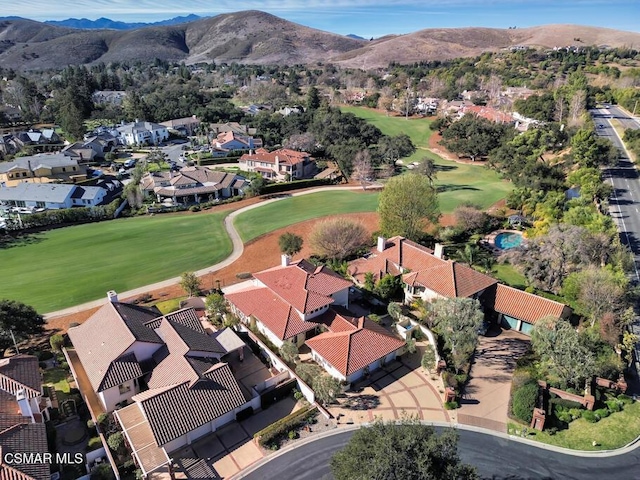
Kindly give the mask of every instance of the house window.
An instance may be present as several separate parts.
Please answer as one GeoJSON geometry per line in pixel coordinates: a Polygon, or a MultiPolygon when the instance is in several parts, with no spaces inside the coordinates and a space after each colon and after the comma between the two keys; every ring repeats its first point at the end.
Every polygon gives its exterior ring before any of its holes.
{"type": "Polygon", "coordinates": [[[66,172],[66,167],[62,167],[62,172],[66,172]]]}
{"type": "Polygon", "coordinates": [[[123,384],[119,385],[119,393],[122,395],[127,393],[131,391],[131,385],[129,384],[123,384]]]}
{"type": "Polygon", "coordinates": [[[37,201],[36,204],[36,208],[44,208],[46,207],[46,203],[41,201],[37,201]]]}
{"type": "Polygon", "coordinates": [[[27,177],[27,173],[26,172],[22,172],[22,177],[27,177]]]}

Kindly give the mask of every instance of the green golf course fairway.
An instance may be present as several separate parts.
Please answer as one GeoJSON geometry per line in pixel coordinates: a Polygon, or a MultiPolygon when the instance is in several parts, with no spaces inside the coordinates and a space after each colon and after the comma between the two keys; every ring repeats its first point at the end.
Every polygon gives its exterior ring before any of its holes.
{"type": "Polygon", "coordinates": [[[438,188],[440,209],[444,213],[452,212],[460,203],[469,202],[478,205],[482,208],[486,208],[504,198],[513,188],[512,184],[499,178],[497,173],[481,164],[473,165],[459,163],[443,159],[427,150],[432,132],[429,127],[431,121],[423,118],[406,119],[402,117],[394,117],[369,109],[358,107],[341,107],[342,111],[351,113],[366,120],[377,127],[385,134],[393,136],[404,133],[408,135],[418,150],[409,157],[402,159],[405,165],[420,161],[425,157],[432,158],[438,168],[437,177],[435,183],[438,188]]]}
{"type": "Polygon", "coordinates": [[[223,219],[229,212],[188,215],[163,215],[130,218],[62,228],[30,235],[28,243],[17,244],[9,248],[0,249],[0,259],[3,281],[0,297],[21,301],[34,307],[41,314],[104,297],[107,290],[125,291],[177,276],[186,271],[192,271],[212,265],[226,258],[232,251],[231,242],[223,226],[223,219]]]}
{"type": "Polygon", "coordinates": [[[261,235],[283,227],[314,218],[335,214],[363,212],[371,212],[376,211],[378,202],[378,193],[369,193],[353,191],[327,191],[287,198],[254,209],[241,214],[235,219],[234,224],[244,243],[261,235]]]}

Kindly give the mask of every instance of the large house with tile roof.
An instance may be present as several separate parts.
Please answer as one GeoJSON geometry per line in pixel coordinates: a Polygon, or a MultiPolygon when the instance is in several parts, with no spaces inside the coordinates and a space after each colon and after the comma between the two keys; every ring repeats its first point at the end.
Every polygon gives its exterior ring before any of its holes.
{"type": "Polygon", "coordinates": [[[315,162],[308,153],[287,149],[281,149],[270,152],[263,148],[259,148],[255,152],[251,152],[240,157],[238,165],[241,170],[251,172],[260,173],[264,178],[279,181],[283,181],[288,179],[295,180],[307,178],[311,177],[315,172],[317,167],[315,162]]]}
{"type": "Polygon", "coordinates": [[[219,200],[242,195],[249,184],[245,178],[241,176],[209,169],[202,167],[192,166],[194,167],[185,167],[176,172],[150,172],[141,178],[141,189],[146,196],[155,196],[160,203],[163,199],[172,199],[175,204],[199,203],[209,201],[219,200]]]}
{"type": "Polygon", "coordinates": [[[499,284],[495,279],[458,262],[444,259],[441,245],[436,245],[435,251],[402,237],[386,238],[379,237],[377,246],[367,256],[355,260],[348,266],[348,272],[357,283],[363,284],[367,273],[372,274],[375,282],[385,275],[401,276],[404,289],[405,302],[410,303],[419,298],[426,302],[441,298],[471,298],[478,299],[487,312],[495,312],[497,321],[507,328],[513,328],[528,335],[536,321],[546,316],[557,318],[568,318],[571,314],[571,309],[563,304],[507,286],[499,284]]]}
{"type": "Polygon", "coordinates": [[[255,327],[278,348],[287,340],[299,346],[306,344],[311,350],[313,358],[331,375],[343,381],[351,382],[360,378],[368,371],[372,371],[395,358],[397,354],[405,345],[404,341],[364,317],[356,317],[348,311],[350,282],[324,266],[317,267],[305,260],[290,263],[286,255],[281,265],[254,274],[254,283],[251,287],[225,295],[233,310],[246,325],[255,322],[255,327]]]}
{"type": "Polygon", "coordinates": [[[16,454],[43,454],[48,452],[46,430],[42,413],[43,406],[41,388],[41,377],[38,360],[35,356],[25,355],[18,355],[0,360],[0,478],[10,480],[48,480],[50,476],[50,468],[48,463],[40,461],[26,463],[22,462],[13,463],[6,461],[16,454]]]}
{"type": "Polygon", "coordinates": [[[375,370],[394,360],[405,345],[405,341],[392,334],[388,330],[365,317],[356,317],[339,307],[332,307],[317,320],[324,327],[326,331],[306,341],[306,345],[310,348],[313,359],[335,378],[350,383],[358,380],[366,374],[375,370]]]}
{"type": "Polygon", "coordinates": [[[244,342],[228,328],[208,334],[192,307],[164,315],[155,309],[119,302],[115,293],[110,291],[110,300],[84,323],[69,330],[69,336],[80,364],[74,366],[75,375],[82,368],[106,411],[114,410],[138,464],[145,474],[170,463],[170,453],[217,429],[236,418],[238,412],[249,407],[259,408],[259,396],[239,384],[226,360],[229,355],[244,348],[244,342]]]}

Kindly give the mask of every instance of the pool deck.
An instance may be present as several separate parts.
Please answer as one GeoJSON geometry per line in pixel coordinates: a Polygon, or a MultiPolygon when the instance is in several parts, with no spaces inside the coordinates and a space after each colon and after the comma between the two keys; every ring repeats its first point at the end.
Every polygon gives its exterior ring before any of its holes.
{"type": "Polygon", "coordinates": [[[493,232],[485,236],[483,240],[481,241],[481,245],[492,250],[495,253],[502,253],[506,250],[499,247],[495,243],[496,238],[499,234],[508,233],[513,233],[523,235],[523,232],[521,231],[510,229],[501,229],[493,232]]]}

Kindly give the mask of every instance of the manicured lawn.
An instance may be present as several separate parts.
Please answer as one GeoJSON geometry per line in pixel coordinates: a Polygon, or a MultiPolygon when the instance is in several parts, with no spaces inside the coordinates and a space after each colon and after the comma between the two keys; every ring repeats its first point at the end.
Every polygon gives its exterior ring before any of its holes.
{"type": "Polygon", "coordinates": [[[69,368],[63,368],[60,366],[51,368],[47,368],[43,373],[43,384],[53,386],[56,390],[67,394],[70,393],[70,387],[67,379],[71,374],[69,368]]]}
{"type": "Polygon", "coordinates": [[[395,135],[402,133],[409,135],[417,149],[416,153],[402,160],[406,165],[412,162],[421,161],[425,156],[432,158],[439,168],[436,181],[439,191],[440,208],[444,213],[453,211],[458,204],[465,202],[471,202],[480,206],[486,208],[503,198],[512,190],[512,184],[500,179],[497,173],[482,165],[472,165],[458,163],[444,159],[427,151],[429,139],[432,133],[429,127],[431,121],[423,118],[415,119],[406,119],[402,117],[389,117],[382,113],[359,107],[342,107],[341,110],[352,113],[365,119],[379,128],[384,134],[395,135]]]}
{"type": "Polygon", "coordinates": [[[286,198],[264,206],[259,207],[239,215],[235,220],[235,226],[244,242],[251,240],[261,235],[283,227],[309,219],[335,214],[362,212],[371,212],[377,210],[378,198],[378,193],[365,193],[349,191],[326,191],[312,194],[286,198]]]}
{"type": "Polygon", "coordinates": [[[496,263],[492,269],[492,273],[500,282],[515,288],[524,289],[527,285],[526,278],[511,265],[507,263],[501,264],[496,263]]]}
{"type": "MultiPolygon", "coordinates": [[[[554,435],[550,435],[547,431],[539,432],[528,429],[529,433],[528,438],[534,439],[544,443],[577,450],[605,450],[621,448],[640,436],[640,402],[636,402],[625,406],[624,411],[614,413],[596,423],[590,423],[581,418],[570,423],[568,429],[559,431],[554,435]],[[592,446],[595,440],[597,446],[592,446]]],[[[510,424],[510,429],[514,427],[510,424]]]]}
{"type": "Polygon", "coordinates": [[[180,308],[180,302],[184,300],[189,297],[184,296],[180,297],[157,302],[155,305],[163,314],[167,314],[175,311],[180,308]]]}
{"type": "Polygon", "coordinates": [[[3,279],[2,297],[21,301],[34,306],[41,314],[100,298],[109,290],[124,291],[176,276],[185,271],[196,270],[216,263],[231,253],[231,242],[223,227],[223,219],[229,212],[188,215],[159,215],[152,217],[139,217],[68,227],[32,235],[26,242],[0,250],[3,279]]]}

